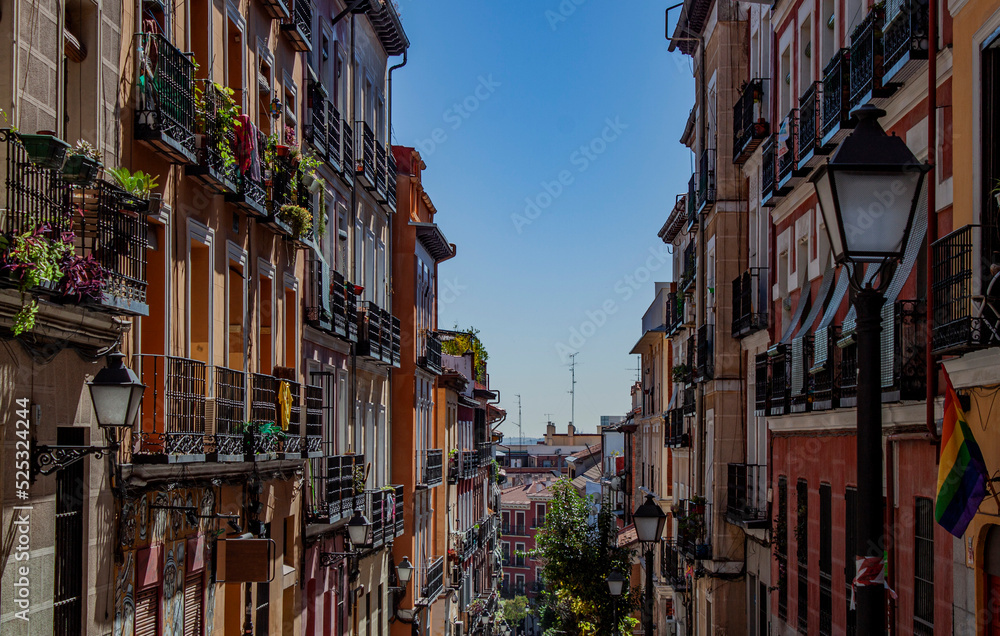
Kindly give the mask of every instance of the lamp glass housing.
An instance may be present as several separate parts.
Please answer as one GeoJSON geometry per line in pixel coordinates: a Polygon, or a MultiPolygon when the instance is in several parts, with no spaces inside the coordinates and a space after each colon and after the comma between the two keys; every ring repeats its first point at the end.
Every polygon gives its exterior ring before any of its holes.
{"type": "Polygon", "coordinates": [[[139,413],[145,386],[139,380],[135,373],[124,365],[124,355],[118,352],[107,355],[107,366],[99,371],[93,379],[87,382],[99,427],[104,428],[130,428],[134,426],[139,413]]]}
{"type": "Polygon", "coordinates": [[[608,585],[610,594],[613,596],[621,596],[625,581],[619,570],[613,570],[608,576],[606,580],[608,585]]]}
{"type": "Polygon", "coordinates": [[[407,556],[404,556],[402,560],[397,567],[397,575],[401,583],[405,586],[411,579],[414,568],[407,556]]]}
{"type": "Polygon", "coordinates": [[[361,546],[368,544],[368,532],[371,525],[367,519],[360,510],[355,510],[353,516],[347,525],[348,535],[353,546],[361,546]]]}
{"type": "Polygon", "coordinates": [[[645,543],[651,543],[659,540],[666,522],[666,515],[663,511],[654,501],[652,495],[646,495],[646,502],[637,508],[633,515],[633,519],[639,541],[645,543]]]}

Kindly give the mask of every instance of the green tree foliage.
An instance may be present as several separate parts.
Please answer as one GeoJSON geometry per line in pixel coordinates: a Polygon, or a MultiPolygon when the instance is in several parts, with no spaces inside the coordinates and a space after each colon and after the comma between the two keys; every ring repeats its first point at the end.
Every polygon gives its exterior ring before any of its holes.
{"type": "Polygon", "coordinates": [[[473,352],[474,369],[477,382],[485,382],[486,364],[490,356],[478,337],[479,330],[471,326],[466,330],[460,330],[456,324],[455,331],[460,332],[455,337],[442,343],[442,352],[449,355],[461,356],[469,352],[473,352]]]}
{"type": "Polygon", "coordinates": [[[625,588],[621,596],[615,597],[610,594],[606,579],[614,569],[628,579],[634,552],[631,548],[617,546],[617,527],[608,505],[602,506],[594,525],[588,524],[594,499],[582,497],[566,478],[551,486],[553,497],[546,513],[544,526],[538,530],[533,555],[543,563],[543,576],[547,590],[541,595],[539,604],[542,627],[549,631],[577,636],[618,634],[614,625],[616,616],[620,633],[630,633],[635,620],[628,616],[639,607],[641,596],[640,588],[625,588]]]}
{"type": "Polygon", "coordinates": [[[502,618],[507,624],[512,626],[521,624],[527,616],[528,600],[525,596],[515,596],[514,598],[502,601],[502,618]]]}

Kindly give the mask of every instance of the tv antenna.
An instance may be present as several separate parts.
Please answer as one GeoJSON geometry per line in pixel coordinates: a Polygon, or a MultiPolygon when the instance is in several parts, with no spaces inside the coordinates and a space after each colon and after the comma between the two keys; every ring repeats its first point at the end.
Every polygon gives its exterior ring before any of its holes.
{"type": "Polygon", "coordinates": [[[570,366],[572,380],[570,394],[571,392],[571,417],[570,424],[573,425],[575,420],[575,386],[576,382],[575,377],[575,371],[576,361],[575,359],[579,352],[577,352],[569,355],[571,359],[570,366]]]}
{"type": "Polygon", "coordinates": [[[519,442],[522,446],[524,442],[522,426],[521,394],[516,394],[518,402],[518,420],[519,442]]]}

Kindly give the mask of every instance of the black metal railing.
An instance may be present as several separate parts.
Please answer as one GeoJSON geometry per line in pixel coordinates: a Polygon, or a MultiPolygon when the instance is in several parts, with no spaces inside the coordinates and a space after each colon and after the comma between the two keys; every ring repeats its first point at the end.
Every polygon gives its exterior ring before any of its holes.
{"type": "MultiPolygon", "coordinates": [[[[195,150],[195,118],[194,82],[195,68],[193,60],[172,44],[169,39],[160,34],[142,33],[137,36],[141,78],[137,93],[138,98],[135,123],[137,137],[155,142],[166,136],[192,156],[195,150]]],[[[169,144],[161,149],[171,154],[169,144]]]]}
{"type": "Polygon", "coordinates": [[[310,0],[292,0],[292,11],[289,21],[281,25],[281,31],[288,36],[294,50],[299,51],[311,51],[312,31],[312,10],[310,0]]]}
{"type": "Polygon", "coordinates": [[[770,398],[770,360],[766,353],[756,354],[755,363],[755,416],[765,416],[769,414],[770,398]]]}
{"type": "Polygon", "coordinates": [[[212,399],[206,407],[206,419],[213,423],[211,427],[214,437],[214,450],[217,455],[231,458],[244,456],[243,431],[246,420],[246,399],[247,393],[246,376],[244,372],[217,366],[213,368],[214,391],[212,399]]]}
{"type": "Polygon", "coordinates": [[[311,80],[309,85],[310,113],[310,123],[306,130],[306,139],[314,148],[320,156],[325,157],[329,148],[327,114],[328,101],[326,97],[326,90],[320,82],[311,80]]]}
{"type": "Polygon", "coordinates": [[[996,227],[985,225],[966,225],[937,240],[932,246],[933,280],[932,286],[934,305],[932,350],[936,353],[955,353],[1000,345],[1000,282],[1000,274],[993,274],[994,265],[1000,264],[1000,233],[996,227]]]}
{"type": "Polygon", "coordinates": [[[692,241],[684,249],[682,264],[682,270],[680,280],[680,287],[682,292],[690,288],[696,277],[697,263],[696,244],[692,241]]]}
{"type": "Polygon", "coordinates": [[[444,454],[442,449],[429,449],[421,451],[422,457],[422,469],[419,476],[422,483],[428,486],[440,485],[443,481],[443,458],[444,454]]]}
{"type": "Polygon", "coordinates": [[[421,364],[427,369],[435,373],[442,373],[442,343],[440,338],[436,332],[427,331],[424,336],[424,349],[423,354],[420,358],[421,364]]]}
{"type": "Polygon", "coordinates": [[[850,76],[851,54],[849,48],[842,48],[835,53],[824,69],[822,101],[823,105],[822,117],[821,140],[840,129],[848,127],[850,119],[850,76]]]}
{"type": "Polygon", "coordinates": [[[33,163],[24,148],[17,133],[8,129],[0,129],[0,142],[4,153],[5,187],[0,194],[5,214],[0,217],[0,230],[6,235],[21,234],[33,231],[45,223],[57,231],[70,230],[74,212],[71,199],[71,189],[63,180],[61,171],[42,167],[33,163]]]}
{"type": "Polygon", "coordinates": [[[364,508],[364,485],[363,481],[364,467],[364,456],[351,454],[326,456],[326,500],[331,517],[344,516],[350,516],[354,510],[364,508]]]}
{"type": "Polygon", "coordinates": [[[766,328],[768,324],[767,299],[767,268],[752,267],[735,279],[732,284],[733,302],[732,336],[739,338],[766,328]]]}
{"type": "MultiPolygon", "coordinates": [[[[304,428],[302,420],[301,395],[301,385],[297,382],[286,380],[279,380],[279,391],[275,401],[280,402],[281,383],[287,383],[291,402],[290,412],[284,439],[282,445],[282,451],[287,455],[301,456],[304,448],[304,441],[303,436],[304,428]]],[[[278,417],[276,423],[280,424],[283,417],[280,403],[275,405],[278,411],[278,417]]]]}
{"type": "Polygon", "coordinates": [[[669,292],[667,295],[665,310],[666,322],[665,326],[667,336],[672,335],[679,328],[683,321],[684,303],[684,295],[676,292],[669,292]]]}
{"type": "Polygon", "coordinates": [[[376,142],[375,145],[375,190],[378,195],[384,197],[386,189],[386,154],[384,146],[376,142]]]}
{"type": "Polygon", "coordinates": [[[354,145],[354,137],[352,128],[346,119],[342,119],[341,133],[342,139],[342,174],[352,183],[356,171],[354,145]]]}
{"type": "Polygon", "coordinates": [[[328,122],[327,135],[327,143],[328,157],[332,163],[339,165],[341,160],[341,140],[342,136],[341,131],[342,122],[339,110],[334,105],[332,101],[327,101],[327,118],[328,122]]]}
{"type": "Polygon", "coordinates": [[[798,108],[793,108],[784,119],[782,125],[784,134],[777,148],[778,176],[779,186],[783,186],[793,175],[796,169],[799,156],[798,145],[799,113],[798,108]]]}
{"type": "Polygon", "coordinates": [[[766,119],[763,79],[755,78],[745,86],[740,97],[734,105],[733,114],[733,163],[741,163],[747,159],[760,144],[770,133],[770,126],[766,119]]]}
{"type": "Polygon", "coordinates": [[[387,177],[386,198],[388,206],[392,211],[396,211],[397,197],[397,166],[393,154],[391,145],[389,145],[387,151],[387,177]]]}
{"type": "Polygon", "coordinates": [[[323,428],[323,390],[321,386],[315,385],[305,385],[305,447],[303,451],[306,456],[315,456],[322,452],[323,428]]]}
{"type": "Polygon", "coordinates": [[[689,435],[684,420],[684,412],[682,408],[676,408],[669,411],[667,417],[667,421],[665,425],[665,446],[673,448],[687,448],[690,444],[689,435]]]}
{"type": "Polygon", "coordinates": [[[478,455],[475,451],[463,450],[460,454],[460,478],[469,478],[473,477],[477,474],[479,466],[479,459],[478,455]]]}
{"type": "Polygon", "coordinates": [[[781,344],[775,346],[770,358],[770,378],[768,394],[770,401],[769,414],[773,416],[782,415],[789,412],[790,402],[790,357],[787,345],[781,344]]]}
{"type": "Polygon", "coordinates": [[[697,222],[698,208],[696,193],[697,179],[697,174],[692,174],[689,180],[687,193],[686,197],[688,217],[689,224],[694,224],[697,222]]]}
{"type": "Polygon", "coordinates": [[[715,325],[711,323],[702,325],[698,328],[697,339],[697,367],[696,376],[699,381],[704,381],[710,379],[714,376],[714,339],[715,325]]]}
{"type": "Polygon", "coordinates": [[[430,559],[424,567],[421,595],[422,599],[430,599],[435,597],[440,593],[443,588],[445,559],[442,555],[434,559],[430,559]]]}
{"type": "Polygon", "coordinates": [[[925,336],[926,314],[924,302],[915,300],[897,300],[893,306],[885,305],[882,312],[883,328],[881,339],[881,358],[882,396],[883,402],[893,402],[901,400],[920,400],[925,396],[926,376],[925,372],[926,340],[925,336]]]}
{"type": "Polygon", "coordinates": [[[789,385],[790,403],[790,412],[797,413],[805,412],[811,409],[813,398],[813,377],[809,372],[813,364],[813,336],[809,334],[793,338],[790,347],[790,361],[789,365],[790,373],[789,385]]]}
{"type": "Polygon", "coordinates": [[[810,370],[813,384],[813,410],[827,410],[839,407],[840,389],[840,358],[841,350],[837,345],[840,335],[840,326],[831,325],[823,329],[818,329],[814,332],[813,349],[813,366],[810,370]]]}
{"type": "Polygon", "coordinates": [[[132,442],[129,446],[135,462],[142,457],[165,456],[194,456],[203,457],[205,450],[205,432],[206,366],[204,362],[178,357],[147,354],[133,356],[132,368],[146,387],[143,396],[139,428],[132,433],[132,442]]]}
{"type": "Polygon", "coordinates": [[[767,475],[766,466],[737,463],[729,463],[728,467],[727,490],[727,518],[735,523],[744,525],[748,527],[762,527],[766,524],[768,519],[766,498],[767,486],[767,475]]]}
{"type": "Polygon", "coordinates": [[[709,204],[714,203],[716,198],[716,156],[715,149],[710,148],[703,150],[699,162],[697,199],[699,211],[709,204]]]}
{"type": "Polygon", "coordinates": [[[694,415],[696,412],[696,392],[695,387],[691,386],[683,389],[682,394],[682,407],[681,407],[683,415],[694,415]]]}
{"type": "Polygon", "coordinates": [[[840,406],[845,407],[850,407],[855,406],[856,400],[858,381],[858,365],[857,346],[856,341],[852,340],[845,345],[841,346],[840,371],[840,406]]]}
{"type": "Polygon", "coordinates": [[[305,322],[312,327],[325,331],[332,331],[332,308],[330,295],[331,287],[331,271],[329,266],[316,252],[309,250],[306,257],[305,304],[305,322]]]}
{"type": "Polygon", "coordinates": [[[502,527],[502,534],[506,536],[527,536],[525,530],[525,524],[504,524],[502,527]]]}
{"type": "Polygon", "coordinates": [[[680,510],[676,517],[678,525],[677,544],[683,554],[697,560],[712,559],[712,553],[711,537],[712,533],[712,505],[696,500],[689,500],[680,501],[680,510]]]}
{"type": "Polygon", "coordinates": [[[776,169],[777,165],[776,154],[776,136],[772,134],[764,142],[762,148],[761,183],[761,202],[765,203],[773,197],[776,184],[776,169]]]}
{"type": "Polygon", "coordinates": [[[851,60],[850,72],[851,108],[860,105],[867,95],[874,95],[882,91],[883,65],[884,58],[883,45],[883,25],[885,13],[884,6],[880,4],[872,7],[868,14],[852,33],[850,50],[851,60]]]}
{"type": "Polygon", "coordinates": [[[379,360],[383,359],[383,351],[386,346],[382,321],[383,315],[381,310],[373,301],[363,301],[358,312],[358,324],[359,338],[358,353],[379,360]]]}
{"type": "Polygon", "coordinates": [[[817,81],[809,84],[799,101],[798,150],[797,161],[801,163],[809,159],[813,154],[822,149],[822,140],[823,82],[817,81]]]}
{"type": "Polygon", "coordinates": [[[687,589],[687,583],[684,571],[684,564],[676,544],[672,540],[663,539],[660,546],[661,552],[661,576],[665,582],[676,590],[681,591],[687,589]]]}
{"type": "Polygon", "coordinates": [[[898,64],[911,60],[927,58],[928,16],[928,0],[897,0],[891,3],[884,31],[884,53],[885,57],[883,65],[887,76],[896,74],[898,64]]]}
{"type": "Polygon", "coordinates": [[[351,341],[356,341],[358,333],[358,316],[357,297],[352,283],[345,281],[344,276],[335,270],[331,274],[332,281],[330,288],[331,306],[333,333],[336,335],[351,341]]]}
{"type": "Polygon", "coordinates": [[[375,140],[374,133],[368,123],[364,121],[359,121],[355,123],[361,132],[360,136],[357,140],[357,149],[356,153],[357,163],[357,174],[364,177],[367,180],[370,187],[374,187],[376,178],[375,173],[375,140]]]}

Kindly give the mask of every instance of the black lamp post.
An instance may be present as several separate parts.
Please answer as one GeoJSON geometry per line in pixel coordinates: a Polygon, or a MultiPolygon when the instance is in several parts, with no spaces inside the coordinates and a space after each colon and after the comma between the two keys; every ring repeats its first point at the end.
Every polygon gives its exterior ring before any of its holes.
{"type": "MultiPolygon", "coordinates": [[[[857,526],[856,559],[869,559],[866,566],[881,571],[884,540],[884,518],[880,354],[881,310],[884,303],[884,292],[908,243],[922,182],[930,166],[919,163],[901,138],[887,135],[877,121],[886,113],[870,104],[857,109],[858,125],[825,165],[821,166],[812,178],[835,260],[847,268],[857,317],[856,325],[858,378],[857,385],[857,526]],[[877,285],[873,275],[865,275],[865,265],[879,268],[877,285]]],[[[879,584],[857,585],[857,633],[862,636],[886,633],[885,586],[879,584]]]]}
{"type": "Polygon", "coordinates": [[[638,540],[643,544],[645,552],[645,597],[643,617],[644,634],[651,636],[653,632],[653,555],[655,544],[661,537],[666,521],[666,515],[663,511],[655,502],[652,495],[647,494],[645,503],[639,506],[633,514],[633,518],[638,540]]]}
{"type": "Polygon", "coordinates": [[[612,570],[609,574],[606,579],[613,602],[613,608],[614,634],[618,636],[620,632],[617,615],[618,605],[618,600],[622,593],[625,580],[621,573],[617,570],[612,570]]]}

